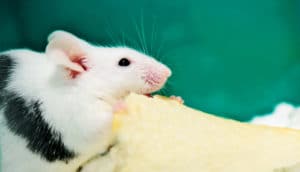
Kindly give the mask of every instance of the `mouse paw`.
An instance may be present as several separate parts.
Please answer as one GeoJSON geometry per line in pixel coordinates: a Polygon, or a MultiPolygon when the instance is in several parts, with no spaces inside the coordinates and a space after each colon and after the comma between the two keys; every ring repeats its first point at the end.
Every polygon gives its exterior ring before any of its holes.
{"type": "Polygon", "coordinates": [[[113,107],[113,113],[117,113],[126,111],[127,109],[126,103],[122,100],[118,101],[113,107]]]}
{"type": "Polygon", "coordinates": [[[184,104],[184,99],[183,101],[182,97],[178,96],[171,95],[173,96],[170,96],[171,99],[176,101],[181,104],[184,104]]]}

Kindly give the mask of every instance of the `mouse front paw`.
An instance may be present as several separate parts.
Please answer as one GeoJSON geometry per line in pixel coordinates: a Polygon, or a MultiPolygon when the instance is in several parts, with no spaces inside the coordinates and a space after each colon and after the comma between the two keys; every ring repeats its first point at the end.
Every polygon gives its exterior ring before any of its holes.
{"type": "Polygon", "coordinates": [[[173,96],[170,96],[171,99],[176,101],[181,104],[184,104],[184,99],[183,101],[182,97],[178,96],[171,95],[173,96]]]}

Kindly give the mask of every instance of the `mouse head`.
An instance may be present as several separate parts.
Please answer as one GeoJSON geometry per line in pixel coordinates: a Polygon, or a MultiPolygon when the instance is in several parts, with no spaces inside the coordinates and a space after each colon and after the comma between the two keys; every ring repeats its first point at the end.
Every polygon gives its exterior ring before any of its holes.
{"type": "Polygon", "coordinates": [[[95,46],[65,31],[56,31],[49,35],[46,51],[46,55],[54,61],[59,66],[63,68],[63,72],[66,74],[64,78],[72,83],[76,87],[80,89],[105,100],[118,99],[126,95],[130,92],[133,92],[141,94],[148,94],[156,91],[163,87],[171,73],[170,69],[161,63],[150,57],[130,48],[124,47],[103,47],[95,46]]]}

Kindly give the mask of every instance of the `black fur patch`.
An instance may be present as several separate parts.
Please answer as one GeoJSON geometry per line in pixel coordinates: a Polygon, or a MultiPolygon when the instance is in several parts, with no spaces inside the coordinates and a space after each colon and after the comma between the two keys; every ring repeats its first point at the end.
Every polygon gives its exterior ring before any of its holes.
{"type": "Polygon", "coordinates": [[[3,89],[7,86],[8,83],[10,78],[10,74],[11,74],[15,65],[15,63],[9,56],[5,55],[1,54],[3,55],[0,55],[0,105],[2,105],[4,101],[5,97],[5,93],[3,89]]]}
{"type": "Polygon", "coordinates": [[[0,55],[0,90],[3,90],[7,85],[10,75],[12,71],[12,69],[15,65],[15,64],[11,58],[9,56],[5,55],[0,55]]]}
{"type": "Polygon", "coordinates": [[[40,156],[50,162],[56,161],[58,160],[67,162],[75,157],[75,153],[66,148],[62,140],[61,134],[50,127],[48,123],[43,119],[42,111],[40,109],[41,102],[40,104],[38,101],[30,102],[26,102],[24,98],[21,97],[14,94],[11,94],[7,99],[7,101],[4,107],[4,113],[8,128],[14,133],[24,138],[27,142],[27,146],[32,152],[42,155],[40,156]]]}

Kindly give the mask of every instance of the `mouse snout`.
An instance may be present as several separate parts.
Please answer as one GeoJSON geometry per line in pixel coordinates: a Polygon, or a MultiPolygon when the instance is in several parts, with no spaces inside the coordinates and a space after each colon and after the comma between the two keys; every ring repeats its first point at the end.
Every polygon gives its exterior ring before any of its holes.
{"type": "Polygon", "coordinates": [[[163,65],[162,69],[163,67],[162,72],[163,70],[162,74],[167,78],[171,76],[172,74],[171,70],[167,67],[163,65]]]}
{"type": "Polygon", "coordinates": [[[166,66],[162,64],[160,64],[160,65],[151,69],[149,73],[148,77],[157,81],[158,84],[164,84],[165,81],[166,83],[166,81],[171,75],[171,70],[166,66]]]}
{"type": "Polygon", "coordinates": [[[167,80],[171,75],[171,70],[166,66],[162,64],[160,64],[158,65],[148,66],[147,70],[143,78],[145,82],[148,86],[149,92],[153,92],[159,90],[164,85],[167,80]]]}

